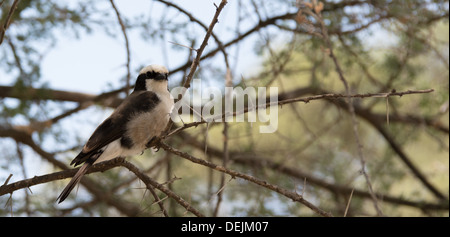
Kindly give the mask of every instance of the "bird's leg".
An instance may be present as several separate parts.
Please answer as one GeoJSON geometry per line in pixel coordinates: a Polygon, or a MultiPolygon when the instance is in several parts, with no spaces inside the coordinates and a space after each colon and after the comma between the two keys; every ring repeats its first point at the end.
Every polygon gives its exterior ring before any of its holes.
{"type": "Polygon", "coordinates": [[[152,137],[146,145],[146,148],[155,148],[157,152],[158,150],[159,152],[160,147],[160,143],[161,139],[160,137],[152,137]]]}

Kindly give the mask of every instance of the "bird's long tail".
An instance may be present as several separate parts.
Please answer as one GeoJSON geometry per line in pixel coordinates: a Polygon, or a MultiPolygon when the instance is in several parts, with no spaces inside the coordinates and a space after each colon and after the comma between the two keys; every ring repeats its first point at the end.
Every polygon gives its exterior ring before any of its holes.
{"type": "Polygon", "coordinates": [[[74,188],[81,180],[81,179],[83,176],[92,165],[92,163],[90,162],[85,162],[73,177],[71,180],[62,192],[57,198],[58,204],[62,202],[67,198],[70,193],[74,188]]]}

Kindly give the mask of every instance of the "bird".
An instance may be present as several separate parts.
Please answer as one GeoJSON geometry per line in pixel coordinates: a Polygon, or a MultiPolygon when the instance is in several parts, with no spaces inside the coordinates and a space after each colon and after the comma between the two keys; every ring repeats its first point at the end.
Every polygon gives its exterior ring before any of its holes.
{"type": "Polygon", "coordinates": [[[95,130],[86,143],[79,154],[72,160],[70,164],[75,166],[82,165],[58,197],[57,199],[58,203],[63,202],[78,183],[91,166],[97,163],[119,157],[125,157],[140,154],[147,148],[146,145],[154,139],[160,137],[168,124],[170,118],[170,114],[174,106],[174,100],[168,89],[168,71],[166,67],[159,65],[150,65],[145,67],[139,72],[133,92],[128,96],[124,100],[113,112],[110,116],[103,121],[95,130]]]}

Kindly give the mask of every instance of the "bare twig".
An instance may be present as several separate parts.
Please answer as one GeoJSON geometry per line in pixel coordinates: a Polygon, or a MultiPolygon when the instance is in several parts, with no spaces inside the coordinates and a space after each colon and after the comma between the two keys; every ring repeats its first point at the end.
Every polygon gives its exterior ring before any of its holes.
{"type": "MultiPolygon", "coordinates": [[[[353,104],[349,86],[342,69],[334,53],[333,46],[331,41],[328,35],[328,30],[322,18],[321,14],[321,10],[315,10],[315,13],[308,8],[304,9],[304,11],[314,18],[320,23],[323,37],[328,48],[329,55],[334,63],[336,71],[338,74],[341,81],[344,85],[346,91],[347,97],[347,104],[351,115],[353,132],[357,146],[358,155],[361,163],[361,172],[365,179],[370,193],[373,201],[374,206],[378,216],[383,216],[383,213],[378,203],[378,199],[373,190],[372,184],[369,177],[368,173],[366,171],[366,162],[363,150],[363,146],[359,136],[358,126],[358,122],[356,118],[355,110],[353,104]]],[[[387,95],[386,99],[389,97],[387,95]]]]}
{"type": "Polygon", "coordinates": [[[0,26],[0,45],[2,44],[6,31],[9,26],[10,25],[13,14],[16,9],[18,4],[20,0],[14,0],[14,1],[7,16],[3,25],[4,26],[0,26]]]}
{"type": "Polygon", "coordinates": [[[216,12],[214,16],[203,41],[200,47],[197,51],[197,55],[193,62],[192,62],[189,74],[187,76],[184,86],[185,88],[189,88],[191,80],[192,80],[197,68],[199,65],[201,58],[202,54],[208,43],[208,41],[212,33],[214,27],[218,21],[218,18],[221,12],[227,3],[227,0],[222,0],[219,6],[217,7],[216,12]]]}
{"type": "Polygon", "coordinates": [[[5,181],[3,185],[7,185],[9,182],[9,181],[13,175],[14,174],[10,174],[6,180],[5,181]]]}
{"type": "MultiPolygon", "coordinates": [[[[208,41],[211,35],[215,25],[218,23],[218,18],[221,12],[227,3],[227,0],[222,0],[219,6],[219,7],[216,8],[216,12],[212,20],[201,45],[200,48],[196,50],[197,55],[196,56],[191,65],[190,70],[186,78],[183,86],[186,88],[189,88],[194,75],[201,60],[202,54],[208,43],[208,41]]],[[[168,126],[166,127],[171,127],[172,123],[173,123],[171,119],[168,126]]],[[[183,98],[184,94],[183,93],[179,99],[183,98]]],[[[225,52],[224,55],[226,55],[225,52]]]]}
{"type": "Polygon", "coordinates": [[[193,51],[197,51],[197,49],[195,49],[192,47],[180,44],[175,42],[169,41],[168,40],[169,43],[179,46],[187,48],[193,51]]]}
{"type": "Polygon", "coordinates": [[[113,0],[110,0],[110,2],[115,12],[118,19],[118,21],[121,27],[122,32],[124,37],[126,50],[127,56],[126,66],[127,70],[126,85],[125,91],[127,95],[128,94],[131,86],[130,85],[131,76],[130,61],[131,60],[129,42],[128,37],[126,31],[126,27],[124,23],[120,14],[120,13],[115,5],[113,0]]]}
{"type": "Polygon", "coordinates": [[[142,172],[135,166],[129,162],[124,159],[120,159],[123,161],[120,165],[126,168],[130,171],[134,173],[137,177],[145,183],[147,187],[151,187],[152,186],[158,189],[176,201],[181,205],[186,208],[186,210],[190,212],[199,217],[205,216],[191,205],[191,204],[163,185],[158,183],[146,175],[142,172]]]}
{"type": "MultiPolygon", "coordinates": [[[[226,169],[229,159],[229,143],[228,130],[229,126],[226,120],[223,124],[223,133],[222,131],[223,137],[223,157],[222,164],[226,169]]],[[[219,211],[220,205],[222,201],[223,192],[222,191],[225,187],[225,175],[223,172],[220,179],[220,187],[221,187],[217,193],[218,198],[217,201],[216,206],[214,210],[213,216],[217,216],[219,211]]],[[[227,71],[225,79],[225,86],[228,87],[232,87],[232,81],[231,72],[227,62],[227,71]]],[[[229,90],[225,96],[227,97],[226,100],[228,100],[232,99],[232,92],[229,90]]]]}
{"type": "MultiPolygon", "coordinates": [[[[122,166],[126,168],[132,172],[141,180],[145,183],[148,188],[154,188],[158,189],[179,203],[192,213],[197,216],[203,216],[202,214],[183,199],[163,185],[158,183],[149,177],[145,174],[138,168],[129,162],[122,158],[118,158],[108,161],[102,162],[91,167],[87,172],[87,174],[97,172],[102,172],[111,169],[115,167],[122,166]]],[[[74,169],[71,169],[40,176],[37,176],[7,185],[0,186],[0,196],[10,193],[11,194],[15,191],[20,189],[29,187],[35,185],[63,179],[72,177],[78,170],[78,168],[74,169]]]]}
{"type": "Polygon", "coordinates": [[[316,213],[321,216],[331,217],[332,215],[327,212],[322,210],[303,198],[302,196],[294,192],[285,189],[275,185],[271,184],[266,181],[232,170],[226,168],[201,159],[195,157],[187,153],[182,152],[174,148],[169,146],[163,142],[161,142],[160,147],[167,151],[172,153],[178,156],[189,160],[193,162],[210,168],[230,175],[233,177],[237,177],[251,182],[274,191],[295,201],[301,203],[309,208],[316,213]]]}
{"type": "Polygon", "coordinates": [[[347,205],[344,213],[344,217],[346,217],[349,209],[353,194],[354,190],[353,188],[350,194],[350,197],[349,197],[347,205]]]}
{"type": "MultiPolygon", "coordinates": [[[[233,163],[247,166],[258,169],[263,168],[267,168],[302,181],[308,180],[308,184],[321,187],[333,193],[338,193],[344,195],[349,195],[354,190],[354,195],[363,198],[371,198],[370,194],[363,190],[351,188],[344,185],[337,184],[326,181],[308,173],[300,169],[277,162],[263,156],[254,155],[250,155],[242,152],[230,151],[230,159],[233,163]]],[[[414,201],[403,199],[405,198],[391,196],[387,194],[376,193],[378,197],[383,198],[383,202],[388,203],[407,206],[427,210],[448,210],[449,208],[448,202],[438,203],[429,203],[422,201],[414,201]]],[[[181,133],[181,138],[197,149],[202,150],[203,143],[198,141],[193,137],[185,133],[181,133]]],[[[215,148],[211,148],[209,154],[210,157],[215,157],[218,159],[222,159],[222,151],[215,148]]]]}
{"type": "MultiPolygon", "coordinates": [[[[328,99],[353,98],[359,98],[382,97],[387,98],[387,97],[408,95],[409,94],[415,94],[430,93],[434,92],[434,89],[429,89],[425,90],[410,90],[403,92],[376,93],[356,94],[345,95],[341,94],[325,94],[306,97],[290,99],[282,100],[275,103],[274,102],[270,102],[263,105],[258,105],[251,107],[247,107],[243,110],[234,112],[231,114],[222,114],[210,119],[215,120],[222,119],[223,122],[226,116],[234,116],[251,111],[258,110],[262,108],[266,108],[270,106],[281,106],[287,104],[298,102],[308,103],[315,100],[328,99]]],[[[198,122],[186,123],[181,127],[179,127],[171,131],[164,137],[168,137],[188,128],[193,127],[206,123],[207,121],[203,120],[198,122]]]]}
{"type": "MultiPolygon", "coordinates": [[[[172,7],[176,9],[187,16],[191,21],[196,23],[201,27],[207,32],[208,32],[209,28],[193,15],[188,12],[179,6],[173,3],[165,1],[166,0],[156,0],[168,6],[172,7]]],[[[217,44],[220,50],[223,53],[225,61],[228,65],[228,57],[222,42],[221,41],[218,36],[216,36],[211,30],[211,36],[213,37],[217,44]]],[[[171,42],[169,42],[183,47],[184,47],[188,48],[192,50],[197,51],[197,49],[193,49],[192,47],[182,45],[177,43],[171,42]]]]}
{"type": "Polygon", "coordinates": [[[162,212],[165,217],[169,217],[169,216],[166,209],[165,209],[164,205],[162,201],[158,196],[155,191],[153,187],[151,186],[146,185],[148,190],[150,191],[155,200],[155,204],[156,202],[159,206],[162,212]]]}

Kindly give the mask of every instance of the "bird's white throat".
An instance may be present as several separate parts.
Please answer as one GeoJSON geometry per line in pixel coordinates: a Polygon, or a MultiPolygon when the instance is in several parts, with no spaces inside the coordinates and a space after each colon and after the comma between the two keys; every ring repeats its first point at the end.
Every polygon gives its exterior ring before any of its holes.
{"type": "Polygon", "coordinates": [[[146,81],[146,87],[147,91],[152,91],[156,93],[168,92],[168,84],[167,80],[158,80],[160,81],[148,79],[146,81]]]}

